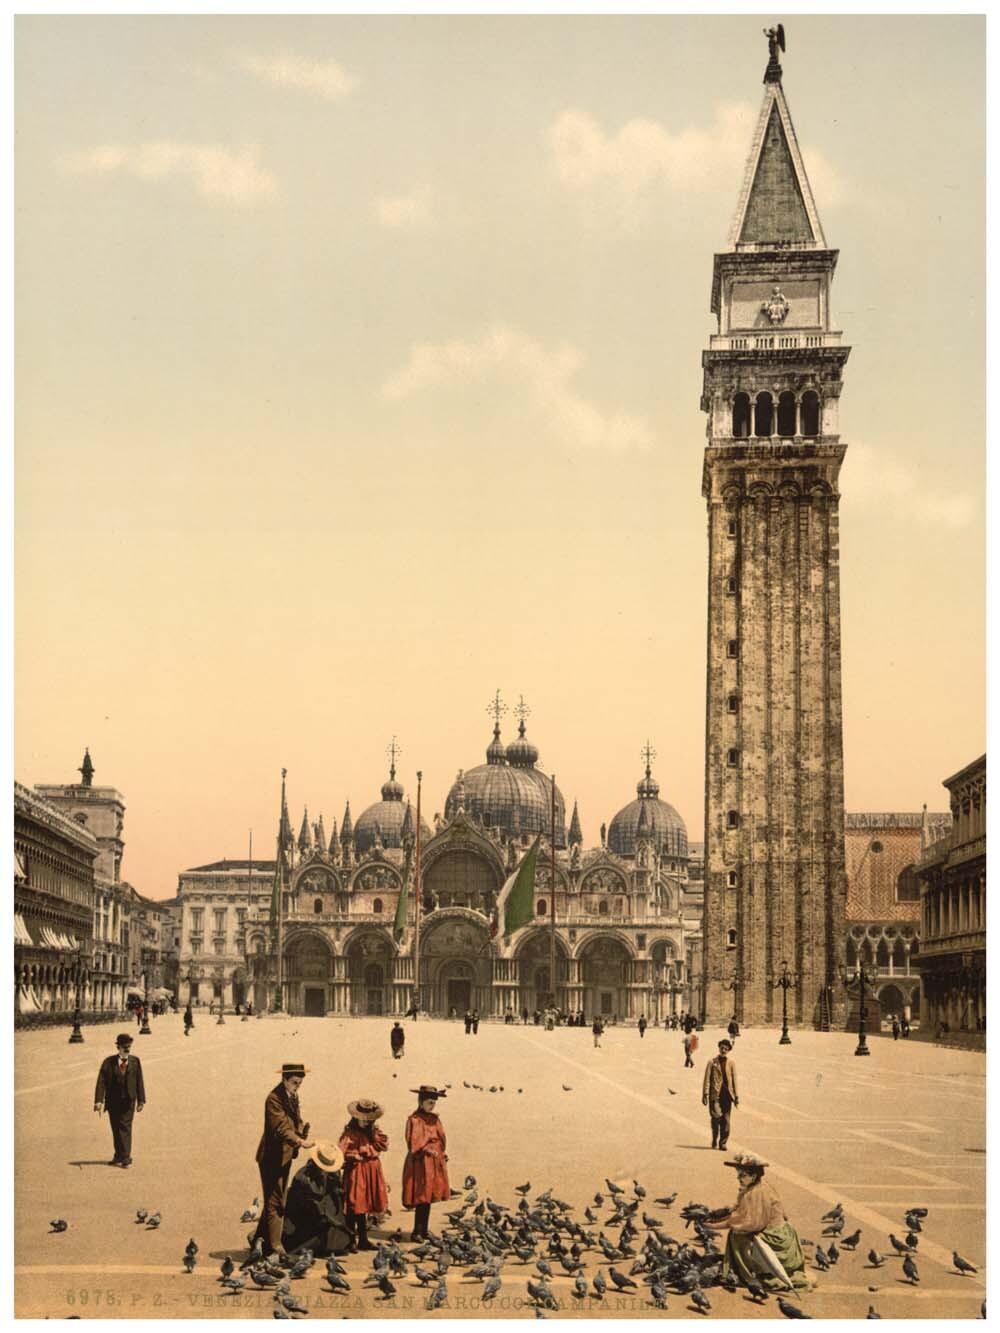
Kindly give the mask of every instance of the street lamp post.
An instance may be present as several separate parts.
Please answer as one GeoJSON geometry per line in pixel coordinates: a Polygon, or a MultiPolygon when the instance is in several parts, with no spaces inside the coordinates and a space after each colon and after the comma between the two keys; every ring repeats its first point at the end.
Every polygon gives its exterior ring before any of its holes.
{"type": "Polygon", "coordinates": [[[75,1006],[73,1018],[73,1026],[71,1034],[68,1040],[68,1044],[77,1044],[85,1042],[81,1029],[80,992],[82,973],[82,941],[78,946],[78,958],[76,975],[75,998],[75,1006]]]}
{"type": "Polygon", "coordinates": [[[781,967],[781,973],[777,977],[771,976],[769,980],[772,987],[776,988],[780,987],[782,991],[782,1033],[778,1044],[791,1044],[791,1039],[788,1031],[787,1008],[787,996],[788,990],[797,985],[797,976],[789,971],[786,960],[782,960],[781,967]]]}
{"type": "Polygon", "coordinates": [[[734,1013],[738,1021],[742,1022],[743,1018],[742,1007],[742,995],[744,984],[741,973],[736,971],[730,981],[723,983],[723,989],[734,992],[734,1013]]]}
{"type": "Polygon", "coordinates": [[[858,1045],[855,1050],[855,1056],[866,1056],[871,1055],[866,1040],[866,1022],[867,1012],[865,988],[874,986],[877,980],[877,970],[874,965],[865,963],[859,954],[857,966],[854,972],[850,973],[842,965],[840,970],[842,981],[848,989],[855,984],[860,986],[859,1001],[858,1045]]]}
{"type": "Polygon", "coordinates": [[[148,972],[144,974],[144,994],[142,1023],[139,1030],[139,1035],[151,1035],[151,1029],[149,1025],[149,1001],[148,972]]]}

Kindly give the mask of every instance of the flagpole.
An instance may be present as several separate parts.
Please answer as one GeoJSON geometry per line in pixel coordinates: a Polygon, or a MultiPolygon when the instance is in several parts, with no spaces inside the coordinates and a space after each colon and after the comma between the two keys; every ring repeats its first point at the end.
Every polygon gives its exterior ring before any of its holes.
{"type": "Polygon", "coordinates": [[[243,935],[243,949],[245,964],[245,970],[247,978],[247,990],[248,994],[244,996],[244,1018],[246,1018],[246,1005],[249,994],[253,992],[253,987],[249,964],[247,945],[247,936],[253,904],[252,865],[252,828],[249,832],[248,859],[248,889],[247,912],[243,935]]]}
{"type": "Polygon", "coordinates": [[[556,781],[553,773],[551,795],[551,847],[550,946],[550,978],[553,1009],[557,1008],[556,967],[556,831],[555,823],[556,809],[556,781]]]}
{"type": "Polygon", "coordinates": [[[420,1004],[420,926],[421,904],[421,797],[422,772],[417,771],[417,803],[414,876],[415,906],[414,955],[414,1006],[419,1012],[420,1004]]]}
{"type": "Polygon", "coordinates": [[[276,868],[278,883],[277,906],[277,929],[276,942],[277,946],[276,973],[275,1012],[283,1011],[283,978],[282,955],[283,942],[282,931],[282,917],[284,882],[283,873],[284,855],[282,839],[285,805],[285,781],[287,770],[282,768],[282,818],[279,822],[279,831],[276,868]]]}

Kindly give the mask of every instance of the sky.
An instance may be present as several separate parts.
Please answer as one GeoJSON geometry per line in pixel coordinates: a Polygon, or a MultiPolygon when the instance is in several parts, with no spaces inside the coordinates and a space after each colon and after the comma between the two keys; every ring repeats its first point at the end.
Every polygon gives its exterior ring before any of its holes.
{"type": "MultiPolygon", "coordinates": [[[[408,796],[422,769],[424,815],[440,811],[457,771],[484,762],[493,693],[531,707],[526,729],[570,806],[577,799],[586,846],[634,794],[648,738],[662,797],[703,837],[706,550],[700,356],[716,324],[709,308],[713,253],[724,248],[761,99],[767,51],[759,17],[19,17],[15,31],[15,778],[24,783],[72,781],[88,745],[99,785],[116,786],[126,800],[124,877],[152,898],[174,894],[179,870],[209,861],[273,852],[282,766],[293,818],[336,819],[378,800],[393,735],[408,796]]],[[[942,780],[985,750],[985,25],[982,17],[799,17],[788,20],[783,83],[828,244],[841,251],[833,288],[834,321],[851,348],[842,397],[841,555],[846,806],[850,811],[947,809],[942,780]]]]}

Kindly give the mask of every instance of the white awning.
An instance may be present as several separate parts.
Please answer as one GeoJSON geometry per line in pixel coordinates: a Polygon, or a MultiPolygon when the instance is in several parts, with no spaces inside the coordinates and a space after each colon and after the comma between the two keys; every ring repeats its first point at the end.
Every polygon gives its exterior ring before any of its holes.
{"type": "Polygon", "coordinates": [[[14,931],[15,943],[25,946],[32,946],[33,941],[31,936],[20,913],[14,913],[14,931]]]}
{"type": "Polygon", "coordinates": [[[32,988],[21,986],[18,989],[18,1010],[22,1013],[28,1013],[39,1012],[41,1008],[33,992],[32,988]]]}
{"type": "Polygon", "coordinates": [[[23,881],[27,881],[27,874],[24,862],[19,852],[15,848],[14,855],[14,874],[15,882],[19,880],[23,881]]]}

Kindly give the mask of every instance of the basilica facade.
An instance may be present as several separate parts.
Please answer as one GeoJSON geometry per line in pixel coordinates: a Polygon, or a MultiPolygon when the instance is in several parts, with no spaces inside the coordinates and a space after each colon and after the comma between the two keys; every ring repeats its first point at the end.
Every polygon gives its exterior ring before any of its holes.
{"type": "Polygon", "coordinates": [[[216,863],[180,874],[181,997],[235,1004],[250,999],[258,1011],[274,1007],[280,941],[281,1005],[290,1014],[404,1014],[417,993],[422,1011],[441,1015],[473,1008],[485,1017],[533,1011],[551,1001],[552,911],[555,916],[555,1004],[564,1010],[627,1019],[661,1019],[690,1005],[690,960],[700,885],[690,879],[686,827],[675,809],[662,799],[648,760],[634,799],[613,816],[598,845],[586,850],[576,807],[566,827],[564,797],[556,788],[553,855],[553,783],[537,766],[538,752],[526,737],[523,719],[516,739],[504,747],[498,720],[483,763],[459,774],[433,827],[422,823],[418,842],[415,812],[392,768],[377,800],[354,819],[348,805],[338,833],[304,815],[295,837],[283,789],[277,862],[216,863]],[[534,887],[535,919],[508,938],[494,928],[498,895],[537,837],[540,841],[534,887]]]}

